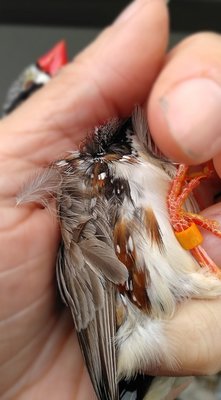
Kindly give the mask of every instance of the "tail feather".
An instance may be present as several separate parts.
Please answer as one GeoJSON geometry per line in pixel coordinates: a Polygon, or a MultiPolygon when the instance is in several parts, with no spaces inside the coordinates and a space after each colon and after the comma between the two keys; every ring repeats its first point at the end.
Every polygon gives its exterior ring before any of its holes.
{"type": "Polygon", "coordinates": [[[138,374],[134,379],[128,380],[121,380],[119,384],[119,399],[122,400],[143,400],[151,385],[154,378],[150,376],[146,376],[141,374],[138,374]]]}

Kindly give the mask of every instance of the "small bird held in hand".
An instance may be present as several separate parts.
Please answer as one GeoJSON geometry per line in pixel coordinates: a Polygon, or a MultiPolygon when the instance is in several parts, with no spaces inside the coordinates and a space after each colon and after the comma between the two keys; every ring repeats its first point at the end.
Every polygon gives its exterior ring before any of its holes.
{"type": "Polygon", "coordinates": [[[207,178],[211,172],[206,166],[202,172],[191,174],[185,165],[177,166],[163,157],[155,147],[151,139],[141,108],[136,108],[132,116],[126,120],[114,119],[96,128],[77,151],[70,152],[65,158],[55,162],[25,185],[17,200],[18,204],[34,202],[50,208],[50,198],[56,198],[56,208],[62,235],[56,266],[58,284],[62,299],[70,309],[79,341],[98,400],[155,400],[163,400],[176,382],[176,378],[154,378],[142,374],[157,369],[161,363],[175,369],[179,361],[171,357],[173,345],[166,337],[166,325],[174,313],[178,304],[190,298],[207,299],[221,295],[220,270],[201,247],[202,237],[198,225],[221,237],[220,229],[216,222],[205,219],[197,214],[198,209],[191,192],[199,183],[202,178],[207,178]]]}
{"type": "MultiPolygon", "coordinates": [[[[70,309],[89,373],[96,393],[99,400],[114,400],[126,398],[128,383],[144,371],[155,370],[162,362],[174,369],[179,361],[171,357],[173,344],[166,339],[165,328],[167,322],[174,314],[177,304],[190,298],[211,298],[221,295],[220,271],[200,246],[202,237],[197,227],[197,223],[221,237],[221,233],[214,221],[208,221],[196,214],[196,206],[189,193],[209,171],[193,175],[188,175],[188,168],[182,165],[178,168],[158,155],[148,133],[146,123],[141,110],[137,108],[133,114],[127,121],[113,120],[102,126],[95,128],[93,135],[86,140],[78,151],[71,152],[67,157],[54,163],[23,190],[19,197],[19,203],[36,202],[45,206],[51,196],[56,197],[57,213],[60,223],[62,239],[57,260],[57,279],[62,298],[70,309]],[[117,384],[123,378],[124,384],[117,384]]],[[[140,387],[136,386],[133,390],[134,399],[152,399],[148,395],[138,394],[140,387]]],[[[149,377],[145,383],[146,389],[156,384],[149,377]]]]}

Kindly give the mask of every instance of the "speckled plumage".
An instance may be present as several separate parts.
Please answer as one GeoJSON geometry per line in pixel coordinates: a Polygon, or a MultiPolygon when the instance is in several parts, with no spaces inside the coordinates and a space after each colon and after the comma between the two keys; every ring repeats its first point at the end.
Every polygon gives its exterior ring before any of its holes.
{"type": "MultiPolygon", "coordinates": [[[[155,151],[146,126],[141,110],[137,109],[128,121],[114,121],[95,129],[94,136],[88,138],[78,151],[69,154],[66,159],[57,161],[26,187],[19,198],[19,202],[38,202],[45,205],[51,194],[56,197],[58,217],[60,221],[62,240],[58,256],[57,267],[58,283],[63,300],[70,308],[79,340],[94,387],[99,400],[115,400],[127,397],[119,397],[118,379],[132,380],[139,373],[157,368],[162,362],[174,369],[179,361],[171,357],[173,345],[165,334],[166,325],[175,312],[177,304],[189,298],[211,298],[221,294],[221,282],[206,270],[202,270],[193,256],[181,247],[175,236],[169,220],[166,200],[171,181],[176,173],[176,167],[160,157],[155,151]]],[[[153,394],[140,397],[134,392],[134,399],[153,399],[153,394]]],[[[159,391],[160,384],[152,383],[150,391],[159,391]]],[[[169,389],[171,380],[164,379],[161,384],[169,389]]],[[[192,209],[194,201],[186,203],[187,208],[192,209]]]]}
{"type": "MultiPolygon", "coordinates": [[[[141,109],[137,108],[132,117],[125,122],[115,118],[103,125],[94,129],[90,137],[83,143],[78,151],[70,152],[65,159],[57,161],[30,179],[17,197],[17,204],[36,202],[49,209],[51,198],[56,199],[58,220],[60,224],[62,237],[56,267],[59,287],[62,299],[70,309],[88,370],[96,393],[99,400],[164,400],[169,393],[172,387],[177,387],[186,378],[154,378],[143,374],[157,368],[161,363],[175,369],[180,360],[172,358],[173,343],[165,334],[168,321],[173,315],[178,304],[191,298],[212,298],[221,294],[221,285],[219,280],[206,269],[202,269],[191,253],[183,249],[176,239],[170,221],[167,204],[168,191],[176,173],[176,166],[164,158],[156,148],[149,133],[141,109]]],[[[65,45],[63,41],[42,58],[40,63],[27,68],[10,89],[2,113],[7,114],[11,112],[50,79],[49,71],[55,73],[66,62],[65,45]]],[[[192,196],[185,203],[186,209],[197,211],[197,206],[192,196]]]]}

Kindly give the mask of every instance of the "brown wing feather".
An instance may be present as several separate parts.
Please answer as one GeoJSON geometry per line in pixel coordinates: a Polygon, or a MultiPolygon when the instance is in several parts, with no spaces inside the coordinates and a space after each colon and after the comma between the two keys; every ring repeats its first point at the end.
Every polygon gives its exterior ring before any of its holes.
{"type": "Polygon", "coordinates": [[[162,252],[164,247],[162,235],[158,222],[154,213],[152,209],[150,208],[146,208],[144,211],[144,220],[147,233],[150,238],[152,245],[157,245],[162,252]]]}
{"type": "Polygon", "coordinates": [[[59,201],[60,208],[61,230],[63,239],[57,262],[57,273],[58,283],[63,300],[71,309],[80,344],[95,391],[99,400],[118,400],[118,390],[115,341],[116,329],[116,286],[124,283],[128,276],[127,269],[116,256],[110,228],[106,217],[107,209],[99,199],[96,205],[96,212],[90,217],[88,213],[91,201],[86,194],[81,192],[80,181],[71,182],[72,191],[68,193],[68,183],[65,182],[62,197],[66,201],[59,201]],[[68,204],[68,210],[63,208],[68,204]],[[82,222],[82,215],[85,220],[82,222]]]}
{"type": "Polygon", "coordinates": [[[141,309],[146,312],[149,310],[149,300],[147,295],[146,288],[148,284],[148,275],[147,270],[138,265],[135,248],[133,241],[133,223],[125,219],[120,219],[115,227],[114,233],[114,237],[116,253],[120,261],[127,267],[129,276],[128,280],[126,285],[121,285],[120,288],[121,293],[126,294],[129,298],[131,302],[141,309]]]}

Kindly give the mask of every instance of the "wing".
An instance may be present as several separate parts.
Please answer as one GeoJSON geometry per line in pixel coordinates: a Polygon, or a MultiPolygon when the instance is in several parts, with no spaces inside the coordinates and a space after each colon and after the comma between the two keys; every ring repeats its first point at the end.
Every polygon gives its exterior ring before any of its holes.
{"type": "Polygon", "coordinates": [[[118,385],[117,378],[116,355],[116,349],[114,340],[116,332],[115,286],[107,282],[104,288],[104,300],[103,307],[97,310],[95,318],[89,323],[86,329],[80,331],[78,334],[80,344],[95,391],[99,400],[118,400],[118,385]]]}
{"type": "Polygon", "coordinates": [[[57,276],[59,288],[64,301],[70,308],[78,335],[79,341],[95,391],[99,400],[118,400],[118,394],[115,338],[116,332],[116,285],[124,283],[127,278],[127,271],[125,267],[116,256],[107,222],[101,217],[101,213],[97,211],[96,216],[90,218],[86,213],[84,201],[78,202],[69,196],[69,211],[63,209],[66,202],[63,194],[63,199],[61,213],[64,217],[61,221],[61,227],[63,240],[60,249],[57,261],[57,276]],[[82,214],[85,218],[82,223],[82,214]]]}
{"type": "Polygon", "coordinates": [[[91,269],[85,261],[80,249],[76,244],[74,254],[70,257],[70,253],[65,253],[64,246],[62,245],[59,252],[57,267],[57,274],[60,291],[63,299],[70,308],[78,335],[79,341],[92,382],[98,398],[104,400],[117,399],[116,355],[116,351],[114,343],[114,339],[116,331],[115,288],[113,284],[95,273],[91,269]]]}

